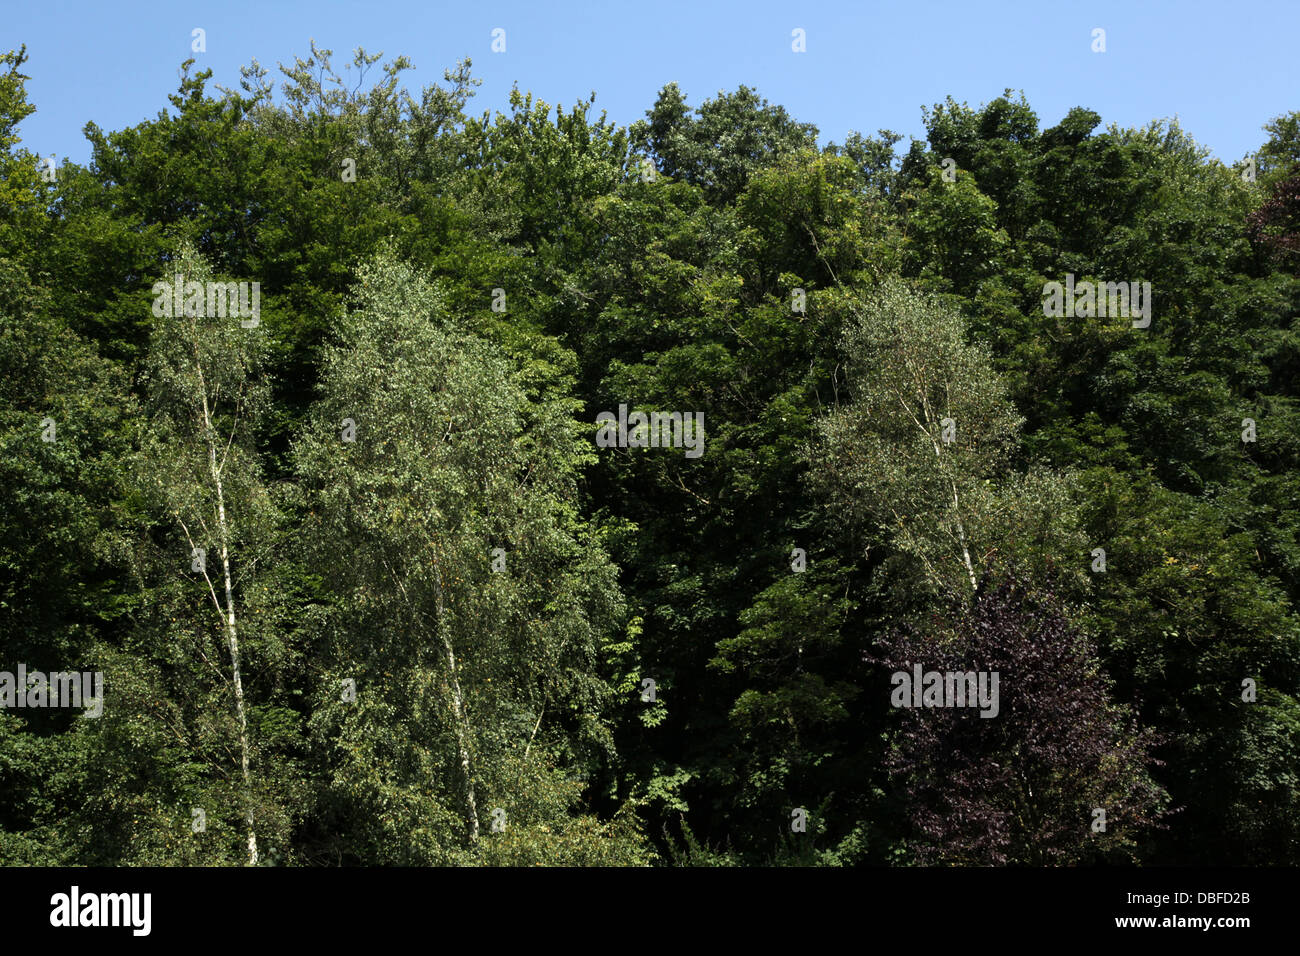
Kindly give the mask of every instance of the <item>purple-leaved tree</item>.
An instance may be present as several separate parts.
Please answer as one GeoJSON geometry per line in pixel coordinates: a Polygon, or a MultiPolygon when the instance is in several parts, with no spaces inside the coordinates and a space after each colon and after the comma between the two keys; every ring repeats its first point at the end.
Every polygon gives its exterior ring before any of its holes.
{"type": "Polygon", "coordinates": [[[920,863],[1060,865],[1132,858],[1139,839],[1166,813],[1167,794],[1149,777],[1155,734],[1139,729],[1128,709],[1109,700],[1110,685],[1086,636],[1073,627],[1052,592],[1030,588],[1022,579],[986,576],[971,605],[931,629],[896,629],[879,642],[880,655],[867,658],[894,673],[914,674],[914,664],[924,671],[997,673],[997,715],[982,716],[979,706],[911,706],[913,698],[882,679],[881,689],[898,705],[900,722],[888,762],[891,771],[904,787],[903,795],[914,830],[913,848],[920,863]]]}

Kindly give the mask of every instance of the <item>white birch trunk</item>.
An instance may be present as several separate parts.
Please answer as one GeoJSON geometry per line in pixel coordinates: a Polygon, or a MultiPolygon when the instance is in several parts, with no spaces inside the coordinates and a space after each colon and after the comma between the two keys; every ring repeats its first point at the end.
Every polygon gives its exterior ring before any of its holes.
{"type": "Polygon", "coordinates": [[[462,693],[458,678],[458,671],[454,649],[446,630],[441,582],[439,582],[437,592],[437,625],[447,658],[449,681],[452,695],[453,719],[457,737],[458,753],[465,784],[469,840],[472,846],[478,842],[479,825],[469,746],[468,722],[465,716],[462,693]]]}
{"type": "Polygon", "coordinates": [[[224,490],[217,459],[203,370],[200,363],[198,370],[203,403],[203,413],[211,476],[215,487],[226,603],[225,612],[226,633],[232,665],[232,684],[238,727],[242,782],[245,800],[245,820],[247,831],[247,864],[254,867],[258,861],[258,849],[255,831],[249,760],[249,744],[240,663],[240,656],[229,554],[229,532],[224,500],[224,490]]]}

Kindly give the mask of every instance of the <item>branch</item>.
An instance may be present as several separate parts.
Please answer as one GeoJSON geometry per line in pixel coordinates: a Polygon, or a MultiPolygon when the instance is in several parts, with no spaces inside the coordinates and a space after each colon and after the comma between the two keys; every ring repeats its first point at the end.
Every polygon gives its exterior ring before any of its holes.
{"type": "MultiPolygon", "coordinates": [[[[213,585],[206,568],[206,551],[203,563],[202,574],[207,584],[223,629],[226,623],[225,618],[213,585]]],[[[197,549],[189,530],[178,511],[173,511],[173,515],[180,524],[193,551],[197,549]]]]}

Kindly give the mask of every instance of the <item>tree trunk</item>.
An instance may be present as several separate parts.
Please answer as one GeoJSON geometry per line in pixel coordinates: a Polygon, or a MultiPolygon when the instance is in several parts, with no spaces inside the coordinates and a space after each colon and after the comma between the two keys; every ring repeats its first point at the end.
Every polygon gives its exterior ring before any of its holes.
{"type": "Polygon", "coordinates": [[[952,491],[954,514],[960,543],[963,555],[964,562],[973,591],[978,591],[978,583],[974,572],[963,524],[960,517],[959,502],[955,481],[950,478],[949,480],[952,491]]]}
{"type": "Polygon", "coordinates": [[[258,862],[258,849],[255,831],[250,769],[248,733],[240,664],[240,656],[229,554],[229,532],[224,500],[224,489],[218,465],[205,384],[201,364],[198,370],[203,399],[203,412],[209,455],[210,471],[215,488],[226,604],[225,611],[227,639],[232,665],[232,684],[238,727],[242,781],[244,791],[247,838],[248,865],[255,866],[258,862]]]}
{"type": "MultiPolygon", "coordinates": [[[[964,563],[973,592],[978,591],[978,584],[970,554],[963,523],[960,517],[960,510],[959,497],[955,480],[947,475],[952,495],[953,512],[964,563]]],[[[940,463],[940,470],[943,471],[942,460],[942,454],[939,443],[927,431],[937,458],[940,463]]]]}
{"type": "Polygon", "coordinates": [[[469,732],[468,721],[465,714],[462,693],[458,678],[458,671],[454,649],[446,629],[441,581],[439,581],[436,598],[437,603],[436,610],[438,631],[446,653],[450,686],[452,694],[453,720],[456,732],[458,750],[466,791],[466,808],[468,823],[468,838],[471,845],[477,845],[479,824],[469,748],[469,732]]]}

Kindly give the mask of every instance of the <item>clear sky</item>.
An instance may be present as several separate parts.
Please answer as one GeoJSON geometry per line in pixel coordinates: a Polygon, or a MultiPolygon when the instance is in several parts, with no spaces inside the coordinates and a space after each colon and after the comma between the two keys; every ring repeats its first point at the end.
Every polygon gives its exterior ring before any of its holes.
{"type": "Polygon", "coordinates": [[[950,96],[976,107],[1009,88],[1023,90],[1045,129],[1079,104],[1124,127],[1177,116],[1187,132],[1229,164],[1264,142],[1263,122],[1300,106],[1300,0],[1254,0],[1244,3],[1155,0],[1013,0],[964,3],[930,0],[688,2],[620,0],[443,3],[439,0],[147,2],[5,0],[0,17],[0,50],[28,45],[29,100],[39,109],[18,128],[27,149],[84,163],[90,159],[82,128],[91,119],[108,132],[156,116],[178,84],[179,64],[191,55],[222,86],[237,87],[238,67],[255,58],[269,70],[309,53],[309,38],[332,51],[339,73],[355,47],[412,58],[408,87],[441,80],[443,70],[467,55],[482,82],[470,112],[505,109],[512,82],[551,104],[567,105],[596,91],[596,107],[622,125],[642,117],[663,85],[676,80],[692,104],[745,83],[820,130],[822,142],[842,142],[847,132],[890,128],[906,137],[923,135],[920,108],[950,96]],[[191,30],[206,30],[206,53],[191,54],[191,30]],[[792,53],[792,30],[805,30],[807,52],[792,53]],[[492,53],[492,30],[506,30],[506,52],[492,53]],[[1106,52],[1093,53],[1093,28],[1105,29],[1106,52]]]}

